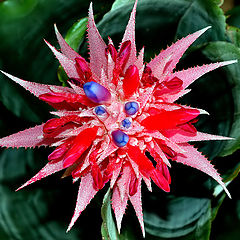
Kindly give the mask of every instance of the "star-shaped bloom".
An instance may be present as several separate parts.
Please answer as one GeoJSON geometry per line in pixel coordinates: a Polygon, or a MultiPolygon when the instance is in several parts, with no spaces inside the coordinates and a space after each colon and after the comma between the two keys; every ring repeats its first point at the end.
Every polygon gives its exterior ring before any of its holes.
{"type": "Polygon", "coordinates": [[[146,65],[143,60],[144,48],[137,55],[135,41],[135,25],[136,1],[122,40],[117,52],[110,37],[108,45],[103,41],[96,27],[91,4],[89,9],[88,34],[90,63],[83,58],[68,45],[55,27],[56,35],[60,46],[61,52],[46,42],[64,69],[69,78],[69,87],[39,84],[22,80],[7,73],[3,72],[8,77],[29,91],[41,100],[52,106],[57,111],[51,112],[55,117],[43,124],[0,139],[0,147],[24,147],[49,146],[55,148],[48,158],[48,163],[31,179],[19,188],[20,189],[49,175],[65,169],[65,176],[72,176],[74,182],[81,180],[74,214],[68,229],[69,230],[97,192],[109,182],[112,190],[112,207],[115,213],[118,230],[120,231],[122,218],[126,208],[128,200],[132,203],[144,235],[144,228],[141,198],[141,184],[143,180],[151,192],[151,180],[160,188],[166,192],[170,191],[171,178],[169,173],[170,161],[176,161],[200,170],[210,176],[218,182],[230,196],[218,173],[211,164],[190,142],[208,140],[226,140],[230,138],[198,132],[194,126],[197,117],[206,111],[174,103],[181,97],[190,91],[187,87],[197,79],[206,73],[220,67],[237,62],[235,60],[209,64],[175,72],[174,68],[188,47],[210,27],[205,28],[183,38],[163,51],[146,65]],[[146,153],[150,154],[154,160],[147,158],[146,153]]]}

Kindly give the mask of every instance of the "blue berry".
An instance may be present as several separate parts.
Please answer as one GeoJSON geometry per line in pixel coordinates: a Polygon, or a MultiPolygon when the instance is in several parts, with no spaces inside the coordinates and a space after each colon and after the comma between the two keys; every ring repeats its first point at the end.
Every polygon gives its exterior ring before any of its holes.
{"type": "Polygon", "coordinates": [[[92,101],[96,103],[105,103],[110,101],[111,100],[111,96],[110,92],[106,88],[99,84],[95,82],[91,81],[92,82],[88,82],[83,85],[83,89],[87,97],[92,101]]]}
{"type": "Polygon", "coordinates": [[[138,103],[133,101],[134,102],[129,102],[125,103],[125,112],[129,115],[134,115],[139,109],[139,107],[138,103]]]}
{"type": "Polygon", "coordinates": [[[129,129],[131,125],[131,121],[127,118],[123,120],[122,119],[122,123],[121,121],[123,127],[128,129],[128,127],[129,129]]]}
{"type": "Polygon", "coordinates": [[[112,135],[113,141],[118,147],[122,147],[126,145],[127,144],[129,140],[129,136],[122,131],[120,130],[116,130],[112,132],[112,135]]]}
{"type": "Polygon", "coordinates": [[[97,106],[94,110],[96,114],[100,116],[104,114],[105,112],[106,114],[106,111],[104,107],[102,106],[97,106]]]}

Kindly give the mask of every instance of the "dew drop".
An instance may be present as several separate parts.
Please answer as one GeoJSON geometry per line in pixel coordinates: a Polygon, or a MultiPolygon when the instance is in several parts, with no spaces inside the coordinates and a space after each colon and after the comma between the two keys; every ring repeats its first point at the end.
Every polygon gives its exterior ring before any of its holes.
{"type": "Polygon", "coordinates": [[[129,140],[129,136],[122,131],[120,130],[116,130],[112,132],[112,135],[113,141],[118,147],[122,147],[126,145],[127,144],[129,140]]]}
{"type": "Polygon", "coordinates": [[[137,102],[131,101],[133,102],[129,102],[125,103],[125,108],[124,106],[125,112],[129,115],[133,115],[139,110],[139,106],[137,102]]]}

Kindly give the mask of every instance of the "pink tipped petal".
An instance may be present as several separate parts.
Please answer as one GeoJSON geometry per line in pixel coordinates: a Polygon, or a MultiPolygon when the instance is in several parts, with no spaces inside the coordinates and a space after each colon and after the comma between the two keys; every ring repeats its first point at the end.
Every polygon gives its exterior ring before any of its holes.
{"type": "Polygon", "coordinates": [[[142,176],[143,180],[145,183],[149,191],[152,192],[151,179],[144,176],[142,176]]]}
{"type": "Polygon", "coordinates": [[[61,65],[64,69],[69,78],[78,78],[79,76],[75,66],[75,62],[71,60],[63,54],[58,51],[50,44],[45,40],[45,42],[48,46],[59,61],[61,65]]]}
{"type": "Polygon", "coordinates": [[[126,64],[125,69],[127,69],[130,65],[135,64],[136,60],[137,60],[136,56],[136,52],[135,35],[135,19],[137,3],[138,1],[136,0],[133,8],[131,14],[129,21],[127,26],[121,43],[123,43],[127,41],[131,41],[131,50],[129,58],[127,63],[126,64]]]}
{"type": "Polygon", "coordinates": [[[141,193],[141,181],[142,180],[138,181],[138,185],[136,193],[132,196],[129,197],[130,200],[133,206],[135,211],[141,227],[143,235],[144,238],[145,236],[145,232],[143,218],[142,206],[141,193]]]}
{"type": "Polygon", "coordinates": [[[120,162],[115,164],[115,169],[113,170],[111,179],[110,183],[110,187],[113,188],[119,176],[122,166],[122,161],[119,159],[118,158],[116,162],[118,162],[118,161],[120,162]]]}
{"type": "Polygon", "coordinates": [[[186,144],[181,144],[181,147],[186,151],[185,153],[181,155],[177,155],[176,161],[192,167],[197,169],[207,174],[217,181],[222,187],[230,198],[231,198],[231,196],[225,185],[222,181],[221,176],[220,178],[219,174],[213,166],[207,159],[207,158],[202,155],[199,151],[189,144],[185,143],[186,144]]]}
{"type": "Polygon", "coordinates": [[[185,88],[189,86],[192,83],[203,75],[207,73],[220,67],[226,66],[227,65],[232,64],[237,62],[237,60],[233,60],[229,61],[226,61],[217,63],[207,64],[209,65],[198,66],[177,72],[173,73],[171,76],[172,78],[177,77],[183,80],[183,88],[185,88]]]}
{"type": "Polygon", "coordinates": [[[185,132],[180,129],[181,130],[179,130],[172,134],[173,133],[169,133],[173,136],[168,136],[171,141],[178,143],[182,143],[198,141],[202,141],[217,140],[233,140],[233,138],[223,136],[215,135],[210,134],[201,132],[197,132],[195,136],[189,135],[185,132]]]}
{"type": "Polygon", "coordinates": [[[129,165],[123,165],[122,170],[122,174],[120,178],[118,179],[117,184],[120,194],[122,200],[122,202],[125,197],[125,196],[129,194],[129,186],[131,178],[131,169],[129,165]]]}
{"type": "Polygon", "coordinates": [[[61,52],[67,57],[71,60],[74,61],[75,58],[79,58],[81,56],[71,48],[59,32],[57,28],[56,24],[54,24],[54,27],[57,39],[58,39],[58,42],[61,48],[61,52]]]}
{"type": "Polygon", "coordinates": [[[33,147],[45,145],[49,145],[50,141],[44,139],[43,136],[43,128],[44,124],[41,124],[41,125],[28,129],[24,130],[6,137],[0,139],[0,146],[3,147],[13,147],[11,148],[18,147],[33,147]]]}
{"type": "Polygon", "coordinates": [[[185,37],[173,44],[165,50],[163,51],[148,64],[147,66],[151,68],[154,76],[161,79],[163,74],[171,73],[175,67],[181,57],[191,44],[207,30],[211,27],[207,27],[203,29],[196,32],[185,37]]]}
{"type": "Polygon", "coordinates": [[[121,224],[123,216],[125,212],[125,210],[127,206],[128,197],[127,193],[122,201],[119,190],[116,186],[113,190],[112,201],[112,207],[114,211],[116,219],[118,232],[120,233],[121,228],[121,224]]]}
{"type": "Polygon", "coordinates": [[[144,60],[144,47],[140,50],[136,63],[135,64],[139,70],[143,68],[144,64],[143,66],[144,60]]]}
{"type": "Polygon", "coordinates": [[[78,193],[78,195],[75,209],[74,214],[68,227],[67,232],[70,231],[70,230],[82,212],[90,202],[97,192],[94,188],[93,185],[94,184],[93,181],[91,174],[86,175],[86,176],[81,178],[81,181],[78,193]]]}
{"type": "Polygon", "coordinates": [[[90,65],[92,72],[100,78],[101,76],[101,69],[103,68],[106,73],[107,63],[107,59],[105,55],[105,50],[107,47],[99,33],[99,32],[95,24],[93,13],[92,4],[91,2],[89,9],[88,28],[88,38],[89,42],[90,58],[90,65]]]}
{"type": "Polygon", "coordinates": [[[53,163],[49,163],[43,168],[32,178],[16,190],[17,191],[33,183],[54,173],[61,171],[63,169],[64,169],[62,160],[61,162],[53,163]]]}
{"type": "Polygon", "coordinates": [[[165,101],[166,102],[172,103],[176,101],[180,98],[185,95],[191,91],[190,89],[185,89],[187,90],[182,90],[176,93],[172,94],[167,94],[160,96],[161,100],[165,101]]]}
{"type": "Polygon", "coordinates": [[[23,87],[27,90],[29,91],[37,97],[39,97],[39,95],[45,94],[51,92],[51,88],[54,87],[55,90],[62,91],[66,92],[70,90],[70,88],[58,86],[54,86],[42,84],[31,82],[23,80],[5,72],[0,70],[1,72],[12,80],[17,83],[23,87]]]}

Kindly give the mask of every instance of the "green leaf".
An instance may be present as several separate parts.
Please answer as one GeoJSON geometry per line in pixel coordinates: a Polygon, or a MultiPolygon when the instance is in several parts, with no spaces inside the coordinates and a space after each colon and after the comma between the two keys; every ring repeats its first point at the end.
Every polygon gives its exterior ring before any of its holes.
{"type": "Polygon", "coordinates": [[[182,16],[178,24],[177,33],[178,38],[188,35],[188,34],[196,31],[208,26],[212,26],[212,28],[198,40],[197,40],[195,44],[199,44],[201,42],[218,41],[222,41],[226,40],[225,30],[226,26],[225,18],[223,10],[217,5],[216,1],[212,0],[192,0],[191,4],[182,16]]]}
{"type": "MultiPolygon", "coordinates": [[[[190,5],[190,1],[174,0],[170,1],[166,0],[148,0],[144,1],[139,1],[137,8],[136,21],[136,36],[137,46],[139,49],[145,46],[146,53],[145,56],[145,61],[149,59],[157,53],[164,47],[172,42],[175,35],[175,33],[179,20],[184,13],[190,5]]],[[[98,25],[99,30],[104,39],[107,41],[107,37],[110,36],[113,40],[116,46],[119,44],[122,37],[129,18],[129,16],[134,3],[125,1],[120,5],[117,8],[115,7],[105,15],[98,25]]]]}
{"type": "Polygon", "coordinates": [[[88,18],[86,17],[81,19],[75,23],[73,25],[68,31],[65,37],[66,42],[76,51],[78,51],[80,46],[84,40],[86,31],[87,30],[87,26],[88,18]]]}
{"type": "Polygon", "coordinates": [[[111,10],[111,11],[123,6],[126,4],[129,4],[130,2],[134,3],[136,1],[132,0],[116,0],[113,4],[111,10]]]}
{"type": "Polygon", "coordinates": [[[240,28],[240,6],[237,6],[227,12],[226,15],[228,16],[227,21],[228,24],[236,27],[240,28]]]}
{"type": "Polygon", "coordinates": [[[152,203],[155,207],[155,212],[144,212],[144,220],[146,228],[146,232],[151,235],[161,238],[172,238],[170,239],[184,237],[179,239],[208,239],[209,237],[211,225],[211,200],[202,198],[180,197],[175,197],[169,199],[164,205],[165,212],[159,210],[163,207],[158,207],[157,199],[152,199],[152,203]]]}
{"type": "Polygon", "coordinates": [[[103,239],[106,240],[116,240],[120,239],[113,217],[111,207],[111,192],[110,187],[104,197],[102,206],[101,211],[101,213],[103,221],[101,229],[103,239]]]}
{"type": "Polygon", "coordinates": [[[46,239],[50,240],[61,239],[68,239],[74,240],[79,238],[77,231],[73,230],[70,234],[65,235],[66,227],[63,222],[57,220],[56,209],[54,211],[54,204],[56,207],[56,198],[59,197],[59,189],[56,188],[49,182],[48,186],[38,188],[37,186],[15,192],[15,189],[21,185],[33,172],[32,169],[36,172],[37,168],[41,168],[40,161],[42,154],[36,154],[31,150],[20,149],[16,150],[4,150],[0,155],[0,193],[1,197],[0,206],[0,211],[1,215],[0,222],[0,228],[8,237],[3,239],[22,239],[26,240],[39,239],[46,239]]]}
{"type": "MultiPolygon", "coordinates": [[[[231,98],[232,104],[233,109],[231,126],[230,131],[228,135],[236,139],[231,141],[227,141],[221,155],[224,156],[228,155],[240,148],[240,103],[239,99],[240,89],[240,63],[239,63],[229,65],[223,69],[227,75],[228,85],[232,95],[232,100],[231,98]]],[[[214,43],[209,43],[202,51],[205,56],[214,62],[228,60],[240,59],[240,49],[234,45],[230,43],[224,42],[216,42],[214,43]]]]}
{"type": "Polygon", "coordinates": [[[57,70],[57,75],[59,80],[62,84],[62,86],[67,86],[67,83],[68,77],[62,66],[60,65],[57,70]]]}
{"type": "Polygon", "coordinates": [[[240,48],[240,29],[236,27],[230,26],[228,26],[227,30],[227,34],[232,43],[237,47],[240,48]]]}

